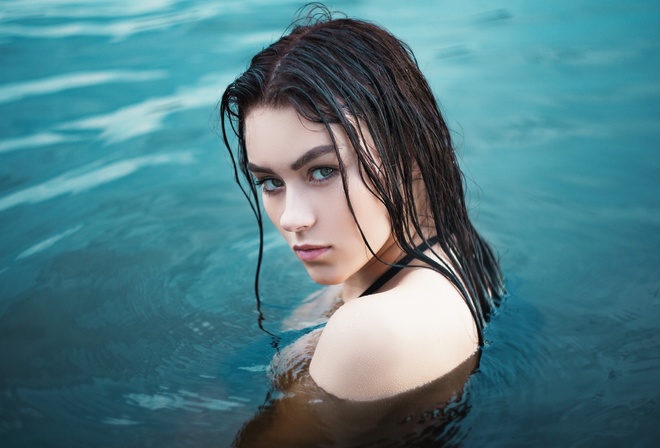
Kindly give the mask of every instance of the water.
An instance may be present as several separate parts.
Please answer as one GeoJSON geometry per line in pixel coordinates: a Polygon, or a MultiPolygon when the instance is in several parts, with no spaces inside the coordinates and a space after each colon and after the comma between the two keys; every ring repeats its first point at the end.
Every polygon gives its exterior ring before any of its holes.
{"type": "MultiPolygon", "coordinates": [[[[247,64],[248,57],[282,33],[300,3],[283,1],[52,1],[4,0],[0,5],[0,415],[1,446],[226,446],[266,400],[270,385],[264,370],[273,354],[270,338],[258,328],[252,289],[256,243],[254,221],[230,177],[230,169],[215,129],[216,104],[223,89],[247,64]]],[[[656,321],[660,315],[660,138],[660,5],[653,1],[608,2],[563,0],[543,4],[518,1],[371,2],[332,2],[334,8],[381,23],[410,44],[441,101],[466,170],[472,211],[477,225],[498,250],[512,295],[488,328],[480,368],[466,386],[467,413],[447,437],[466,446],[652,446],[658,440],[660,347],[656,321]]],[[[276,333],[284,317],[315,287],[269,226],[263,283],[265,326],[276,333]]]]}

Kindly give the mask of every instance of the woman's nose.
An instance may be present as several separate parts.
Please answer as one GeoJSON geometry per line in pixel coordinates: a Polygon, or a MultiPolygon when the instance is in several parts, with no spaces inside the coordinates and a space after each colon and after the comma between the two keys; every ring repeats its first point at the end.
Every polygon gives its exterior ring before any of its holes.
{"type": "Polygon", "coordinates": [[[285,207],[280,217],[280,226],[285,230],[289,232],[299,232],[311,228],[315,222],[315,215],[312,206],[304,195],[292,194],[287,191],[285,207]]]}

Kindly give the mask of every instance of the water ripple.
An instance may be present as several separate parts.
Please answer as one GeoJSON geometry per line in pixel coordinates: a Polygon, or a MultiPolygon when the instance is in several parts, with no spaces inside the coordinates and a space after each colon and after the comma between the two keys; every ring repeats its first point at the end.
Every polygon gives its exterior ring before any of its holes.
{"type": "Polygon", "coordinates": [[[42,132],[28,136],[0,141],[0,153],[14,151],[26,148],[30,148],[40,146],[45,146],[79,140],[82,138],[70,135],[67,136],[49,131],[50,132],[42,132]]]}
{"type": "Polygon", "coordinates": [[[129,16],[150,13],[165,9],[172,6],[177,1],[167,0],[142,0],[138,2],[131,0],[99,0],[92,2],[85,0],[62,0],[58,1],[46,0],[4,0],[3,5],[3,10],[0,14],[0,19],[7,20],[13,20],[31,18],[56,17],[116,17],[129,16]]]}
{"type": "MultiPolygon", "coordinates": [[[[12,24],[0,26],[0,35],[30,38],[64,38],[74,36],[104,36],[111,37],[115,41],[123,40],[135,34],[172,27],[180,24],[201,21],[216,16],[228,9],[218,4],[198,5],[175,12],[168,12],[157,15],[142,17],[133,17],[123,20],[117,20],[110,22],[80,21],[51,25],[36,24],[32,25],[12,24]]],[[[12,18],[4,14],[5,21],[12,18]]]]}
{"type": "Polygon", "coordinates": [[[227,411],[235,408],[244,406],[244,404],[236,402],[213,398],[203,397],[196,393],[184,390],[181,390],[176,393],[160,393],[151,395],[147,394],[129,394],[125,397],[132,403],[150,410],[169,409],[181,409],[188,410],[205,409],[219,411],[227,411]]]}
{"type": "Polygon", "coordinates": [[[47,239],[36,244],[25,250],[17,256],[16,260],[18,260],[26,258],[43,251],[51,247],[58,242],[63,239],[75,233],[84,227],[80,224],[76,226],[65,231],[48,238],[47,239]]]}
{"type": "MultiPolygon", "coordinates": [[[[250,237],[239,240],[232,244],[232,248],[240,252],[247,252],[247,259],[256,259],[258,255],[259,239],[251,236],[250,237]]],[[[287,246],[285,239],[281,238],[278,232],[269,232],[264,235],[263,250],[266,253],[278,248],[287,246]]]]}
{"type": "Polygon", "coordinates": [[[60,92],[66,90],[114,82],[122,82],[145,81],[164,78],[167,74],[161,70],[140,71],[119,70],[115,71],[102,71],[71,73],[59,75],[37,80],[11,83],[0,86],[0,104],[12,101],[16,101],[28,97],[60,92]]]}
{"type": "Polygon", "coordinates": [[[165,154],[158,154],[119,161],[100,168],[93,169],[89,166],[80,170],[66,173],[37,185],[23,189],[4,197],[0,198],[0,212],[20,205],[38,203],[66,194],[76,194],[96,187],[129,175],[141,168],[149,166],[167,164],[189,164],[195,161],[194,154],[190,151],[165,154]]]}
{"type": "Polygon", "coordinates": [[[113,112],[82,119],[60,125],[59,129],[79,131],[96,130],[101,130],[101,138],[110,143],[115,143],[153,132],[162,128],[164,119],[168,116],[179,111],[212,105],[216,103],[219,96],[220,89],[228,84],[230,80],[225,76],[220,75],[213,77],[214,82],[203,82],[198,86],[179,89],[175,94],[167,96],[149,99],[140,103],[121,108],[113,112]]]}

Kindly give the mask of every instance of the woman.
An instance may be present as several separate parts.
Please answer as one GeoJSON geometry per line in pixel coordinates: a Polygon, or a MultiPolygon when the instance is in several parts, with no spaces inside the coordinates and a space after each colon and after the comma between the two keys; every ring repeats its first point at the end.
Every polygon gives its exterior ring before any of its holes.
{"type": "Polygon", "coordinates": [[[464,199],[463,182],[448,131],[432,93],[409,47],[375,24],[353,19],[331,19],[325,9],[316,9],[306,24],[295,26],[290,33],[255,55],[246,71],[226,89],[220,105],[224,140],[234,161],[236,178],[261,222],[258,187],[267,213],[315,282],[333,286],[319,299],[337,297],[339,302],[325,326],[295,346],[310,353],[309,377],[322,391],[343,400],[366,401],[386,399],[412,391],[448,374],[474,356],[483,341],[483,327],[505,291],[496,258],[470,222],[464,199]],[[232,149],[230,134],[237,136],[236,149],[232,149]]]}

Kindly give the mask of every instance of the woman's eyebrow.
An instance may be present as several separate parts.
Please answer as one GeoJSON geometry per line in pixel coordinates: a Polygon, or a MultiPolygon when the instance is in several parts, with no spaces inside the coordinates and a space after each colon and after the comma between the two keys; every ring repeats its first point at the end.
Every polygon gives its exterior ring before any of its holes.
{"type": "MultiPolygon", "coordinates": [[[[334,145],[319,145],[308,150],[290,165],[291,169],[295,171],[298,170],[313,160],[324,155],[335,151],[334,145]]],[[[255,172],[267,174],[275,174],[273,170],[269,168],[259,166],[252,163],[248,163],[248,168],[251,172],[255,172]]]]}
{"type": "Polygon", "coordinates": [[[313,160],[328,153],[336,151],[333,145],[320,145],[310,149],[295,161],[290,166],[293,171],[297,170],[301,168],[313,160]]]}
{"type": "Polygon", "coordinates": [[[275,175],[275,172],[269,168],[261,167],[252,163],[248,163],[248,168],[250,172],[255,173],[271,174],[275,175]]]}

